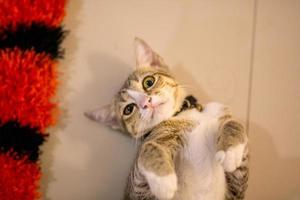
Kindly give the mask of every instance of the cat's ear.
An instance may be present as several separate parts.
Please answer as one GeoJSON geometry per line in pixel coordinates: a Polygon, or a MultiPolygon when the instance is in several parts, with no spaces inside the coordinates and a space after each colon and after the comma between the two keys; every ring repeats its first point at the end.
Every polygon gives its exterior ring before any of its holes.
{"type": "Polygon", "coordinates": [[[137,67],[144,66],[148,66],[162,68],[167,68],[166,64],[164,62],[163,58],[159,56],[156,52],[154,52],[151,48],[146,42],[141,39],[136,37],[134,42],[135,44],[135,51],[136,61],[137,67]]]}
{"type": "Polygon", "coordinates": [[[117,119],[116,113],[111,105],[107,105],[90,111],[85,112],[84,115],[88,118],[95,121],[106,125],[116,130],[120,130],[120,125],[117,119]]]}

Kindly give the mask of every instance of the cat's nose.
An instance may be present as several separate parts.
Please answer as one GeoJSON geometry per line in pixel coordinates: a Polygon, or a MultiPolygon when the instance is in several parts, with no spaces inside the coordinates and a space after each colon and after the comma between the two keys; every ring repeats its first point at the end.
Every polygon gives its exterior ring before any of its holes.
{"type": "Polygon", "coordinates": [[[150,107],[152,107],[152,98],[150,97],[146,97],[142,100],[141,105],[141,107],[144,109],[146,109],[150,107]]]}

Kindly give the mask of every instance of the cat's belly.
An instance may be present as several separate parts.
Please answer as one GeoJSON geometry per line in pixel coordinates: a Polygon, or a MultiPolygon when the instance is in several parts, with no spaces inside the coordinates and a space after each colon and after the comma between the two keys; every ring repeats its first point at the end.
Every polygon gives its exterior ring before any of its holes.
{"type": "Polygon", "coordinates": [[[199,115],[201,119],[199,123],[192,132],[186,134],[187,145],[178,156],[176,164],[176,172],[178,176],[178,190],[173,200],[224,200],[226,187],[225,174],[221,165],[215,161],[216,145],[216,132],[218,129],[218,122],[213,118],[203,116],[204,112],[199,115]]]}
{"type": "Polygon", "coordinates": [[[191,163],[185,162],[182,169],[182,173],[178,174],[178,183],[179,185],[178,190],[175,195],[173,200],[224,200],[225,194],[225,188],[226,188],[224,171],[221,166],[214,166],[209,169],[208,168],[202,171],[197,168],[191,163]]]}

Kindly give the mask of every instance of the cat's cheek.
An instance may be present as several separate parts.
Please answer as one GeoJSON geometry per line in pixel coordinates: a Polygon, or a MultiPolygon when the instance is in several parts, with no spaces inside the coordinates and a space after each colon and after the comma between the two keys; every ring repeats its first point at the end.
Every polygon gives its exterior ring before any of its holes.
{"type": "Polygon", "coordinates": [[[165,120],[171,117],[175,111],[174,110],[174,105],[173,101],[169,100],[163,105],[162,106],[160,110],[161,119],[162,120],[160,121],[165,120]]]}

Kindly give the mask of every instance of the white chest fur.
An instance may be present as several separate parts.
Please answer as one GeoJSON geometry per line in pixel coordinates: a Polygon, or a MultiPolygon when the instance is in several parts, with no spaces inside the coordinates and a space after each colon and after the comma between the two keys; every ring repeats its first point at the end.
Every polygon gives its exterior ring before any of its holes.
{"type": "Polygon", "coordinates": [[[223,200],[224,198],[226,185],[225,182],[225,177],[223,167],[215,160],[216,148],[216,135],[218,128],[218,118],[224,113],[224,108],[221,104],[211,103],[205,106],[205,110],[201,113],[195,109],[186,111],[178,116],[178,118],[183,118],[193,120],[197,125],[192,132],[186,133],[187,144],[185,148],[178,157],[176,164],[176,169],[178,177],[178,189],[173,199],[176,200],[223,200]]]}

